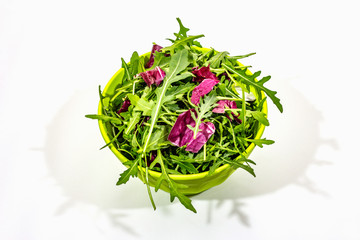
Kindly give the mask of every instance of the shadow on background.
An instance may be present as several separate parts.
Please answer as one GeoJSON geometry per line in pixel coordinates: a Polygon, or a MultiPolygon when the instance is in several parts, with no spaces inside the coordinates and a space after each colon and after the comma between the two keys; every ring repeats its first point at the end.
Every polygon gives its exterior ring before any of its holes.
{"type": "MultiPolygon", "coordinates": [[[[127,184],[120,186],[116,186],[119,175],[125,169],[108,148],[101,150],[98,149],[105,144],[98,128],[97,121],[85,118],[86,114],[96,113],[97,109],[98,101],[97,87],[95,86],[88,90],[77,92],[64,104],[48,127],[45,148],[45,155],[50,175],[61,188],[64,196],[67,200],[56,210],[55,214],[61,214],[71,209],[79,204],[87,204],[98,208],[99,215],[105,215],[113,226],[119,227],[130,234],[136,236],[137,234],[133,227],[126,223],[127,216],[126,209],[151,207],[144,184],[137,179],[131,179],[127,184]]],[[[158,207],[168,202],[168,198],[158,198],[157,203],[158,207]]]]}
{"type": "MultiPolygon", "coordinates": [[[[144,184],[137,179],[133,179],[128,183],[119,187],[115,185],[119,174],[125,169],[118,161],[109,149],[98,150],[104,143],[95,120],[85,119],[84,114],[96,113],[97,99],[97,88],[93,88],[76,93],[63,106],[48,127],[45,150],[46,158],[50,174],[60,186],[68,200],[59,207],[56,214],[61,214],[77,204],[82,203],[98,206],[100,212],[108,216],[112,224],[135,236],[137,235],[136,231],[126,223],[127,214],[121,210],[137,208],[151,208],[144,184]]],[[[306,98],[284,81],[278,89],[284,108],[284,114],[277,113],[275,108],[270,107],[269,119],[271,125],[265,131],[266,138],[275,140],[276,144],[262,148],[256,148],[250,158],[256,162],[255,171],[258,177],[254,179],[245,172],[237,171],[223,184],[193,197],[193,201],[209,201],[207,222],[211,223],[214,211],[221,211],[222,204],[226,201],[231,201],[232,207],[228,217],[235,216],[245,226],[250,226],[250,219],[242,209],[245,205],[244,199],[274,192],[290,184],[295,184],[303,187],[316,194],[327,194],[320,189],[306,175],[306,171],[312,164],[329,164],[315,159],[316,152],[320,145],[328,143],[320,137],[319,130],[321,115],[306,98]]],[[[170,204],[168,194],[159,190],[155,195],[157,207],[170,204]]],[[[329,143],[335,146],[335,142],[329,143]]]]}
{"type": "MultiPolygon", "coordinates": [[[[299,186],[306,189],[311,193],[329,196],[326,192],[322,190],[307,176],[306,172],[309,167],[315,165],[320,166],[332,164],[331,162],[316,159],[315,156],[318,149],[321,145],[329,145],[337,149],[337,143],[332,140],[325,140],[320,137],[320,126],[322,118],[321,112],[315,108],[303,95],[291,86],[289,81],[282,80],[277,88],[282,103],[284,107],[284,111],[281,115],[269,100],[269,114],[270,126],[266,128],[263,137],[270,139],[275,140],[275,144],[261,148],[256,148],[250,157],[253,160],[258,164],[254,167],[257,177],[254,178],[245,172],[241,170],[236,171],[226,182],[198,196],[197,199],[207,200],[216,199],[217,203],[208,210],[213,211],[219,210],[224,201],[231,200],[232,206],[229,216],[236,216],[243,225],[250,226],[250,222],[249,218],[242,209],[245,206],[244,199],[275,192],[291,184],[299,186]]],[[[213,215],[209,212],[209,216],[213,215]]],[[[211,221],[210,216],[208,221],[211,221]]]]}

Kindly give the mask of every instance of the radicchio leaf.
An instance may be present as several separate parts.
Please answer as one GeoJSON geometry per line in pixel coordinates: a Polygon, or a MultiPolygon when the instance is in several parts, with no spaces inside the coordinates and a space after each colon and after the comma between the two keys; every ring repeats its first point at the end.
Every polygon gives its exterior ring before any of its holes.
{"type": "Polygon", "coordinates": [[[150,57],[148,62],[146,63],[145,68],[151,68],[153,66],[154,62],[154,53],[157,51],[162,50],[160,49],[164,48],[156,44],[154,44],[151,51],[150,57]]]}
{"type": "Polygon", "coordinates": [[[201,82],[205,79],[212,79],[217,80],[217,78],[215,74],[210,71],[210,67],[209,66],[205,67],[205,66],[200,68],[197,67],[195,67],[192,69],[192,73],[196,76],[193,79],[193,81],[197,82],[201,82]]]}
{"type": "MultiPolygon", "coordinates": [[[[235,101],[227,100],[221,100],[216,103],[218,104],[212,111],[212,112],[217,113],[225,113],[225,109],[228,108],[234,109],[237,108],[236,102],[235,101]]],[[[232,112],[233,113],[231,113],[234,119],[239,123],[243,122],[239,118],[240,114],[237,115],[232,112]]],[[[226,117],[231,120],[232,120],[228,114],[226,114],[226,117]]]]}
{"type": "Polygon", "coordinates": [[[193,131],[186,126],[190,124],[193,128],[195,125],[195,120],[191,117],[191,112],[196,113],[195,109],[191,109],[181,114],[180,114],[177,119],[169,134],[168,139],[171,142],[175,145],[179,147],[181,147],[188,143],[193,137],[193,131]]]}
{"type": "Polygon", "coordinates": [[[117,113],[119,114],[123,112],[127,112],[129,107],[131,104],[130,100],[128,99],[126,99],[123,103],[121,107],[118,111],[117,113]]]}
{"type": "Polygon", "coordinates": [[[201,97],[209,93],[218,82],[219,84],[219,80],[215,79],[210,79],[204,79],[198,86],[194,88],[193,93],[192,91],[191,101],[193,104],[198,105],[201,97]]]}
{"type": "Polygon", "coordinates": [[[155,83],[158,87],[160,85],[165,77],[166,74],[160,67],[156,66],[155,69],[147,71],[138,74],[143,78],[143,79],[149,87],[153,84],[155,83]]]}
{"type": "Polygon", "coordinates": [[[178,147],[181,147],[187,144],[186,151],[191,151],[189,152],[197,153],[208,140],[215,131],[215,127],[213,123],[209,122],[202,122],[199,127],[200,131],[198,133],[195,139],[193,138],[194,132],[188,126],[195,127],[195,120],[191,117],[191,112],[196,115],[195,109],[191,109],[179,115],[168,137],[168,140],[178,147]]]}
{"type": "Polygon", "coordinates": [[[191,140],[188,144],[185,150],[188,151],[195,153],[197,153],[208,140],[212,135],[215,131],[215,127],[213,123],[209,122],[205,122],[200,124],[199,129],[201,129],[201,131],[199,131],[195,139],[191,138],[191,140]]]}
{"type": "Polygon", "coordinates": [[[237,108],[235,101],[227,100],[221,100],[217,102],[217,106],[212,110],[212,112],[217,113],[225,113],[225,107],[230,108],[237,108]]]}

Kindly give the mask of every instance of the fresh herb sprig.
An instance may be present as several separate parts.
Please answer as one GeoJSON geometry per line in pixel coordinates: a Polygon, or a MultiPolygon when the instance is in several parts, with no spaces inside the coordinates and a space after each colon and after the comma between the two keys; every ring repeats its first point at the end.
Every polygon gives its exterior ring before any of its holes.
{"type": "Polygon", "coordinates": [[[183,186],[172,179],[171,174],[192,174],[207,172],[211,175],[220,165],[229,164],[233,169],[241,168],[255,176],[252,166],[256,163],[246,157],[245,151],[252,143],[261,147],[275,142],[267,139],[255,139],[256,133],[261,125],[269,126],[266,114],[262,111],[265,100],[262,93],[269,97],[282,113],[283,108],[275,92],[264,86],[271,76],[257,80],[261,72],[250,74],[247,67],[240,64],[236,60],[254,55],[254,53],[232,56],[226,51],[219,52],[214,49],[204,50],[198,40],[205,35],[187,35],[189,30],[177,18],[180,28],[179,33],[174,33],[176,39],[169,39],[172,44],[164,48],[159,48],[148,55],[139,56],[137,52],[133,53],[128,63],[122,58],[122,66],[124,73],[113,95],[109,96],[100,92],[100,100],[103,107],[101,115],[91,114],[86,117],[107,122],[107,128],[113,139],[103,147],[114,145],[127,160],[124,164],[128,167],[120,176],[117,185],[126,184],[131,177],[141,176],[147,186],[148,194],[154,209],[156,208],[151,191],[149,170],[156,171],[161,174],[154,186],[156,192],[163,184],[169,189],[171,202],[176,198],[188,209],[196,213],[190,198],[182,193],[183,186]],[[246,101],[246,95],[251,91],[257,93],[257,99],[246,101]],[[192,97],[195,93],[200,95],[199,103],[192,97]],[[240,93],[235,88],[241,88],[240,93]]]}

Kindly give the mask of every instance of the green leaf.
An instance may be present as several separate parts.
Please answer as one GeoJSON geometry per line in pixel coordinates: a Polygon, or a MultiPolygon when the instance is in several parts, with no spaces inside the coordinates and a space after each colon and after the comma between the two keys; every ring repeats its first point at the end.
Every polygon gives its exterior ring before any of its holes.
{"type": "Polygon", "coordinates": [[[184,49],[172,56],[169,66],[169,69],[164,79],[161,87],[157,89],[156,94],[156,104],[152,111],[151,118],[151,122],[148,134],[145,141],[144,146],[142,157],[147,152],[147,148],[149,143],[159,116],[161,112],[161,107],[163,104],[166,92],[170,84],[180,80],[187,76],[189,74],[183,74],[179,76],[177,75],[181,72],[186,69],[186,68],[190,63],[188,60],[188,50],[184,49]]]}
{"type": "Polygon", "coordinates": [[[127,96],[129,99],[132,105],[135,106],[133,110],[136,111],[142,111],[144,116],[150,116],[155,103],[153,100],[148,101],[144,98],[146,98],[146,94],[143,94],[143,95],[140,99],[138,95],[131,94],[127,94],[127,96]]]}
{"type": "Polygon", "coordinates": [[[228,52],[224,51],[225,52],[220,52],[218,53],[209,60],[210,64],[210,67],[215,68],[219,68],[223,59],[229,54],[228,52]]]}
{"type": "Polygon", "coordinates": [[[166,94],[164,101],[164,103],[167,102],[177,99],[181,99],[185,93],[186,93],[195,85],[192,83],[187,82],[185,85],[174,86],[170,87],[169,88],[166,94]]]}
{"type": "Polygon", "coordinates": [[[140,120],[141,114],[140,112],[136,112],[134,111],[127,124],[127,127],[124,133],[127,135],[131,133],[140,120]]]}
{"type": "Polygon", "coordinates": [[[160,51],[156,51],[154,54],[154,63],[150,69],[149,67],[149,70],[153,69],[157,66],[158,66],[162,69],[164,69],[164,66],[168,65],[171,58],[167,56],[164,55],[166,54],[160,51]]]}
{"type": "Polygon", "coordinates": [[[178,34],[174,34],[177,38],[178,39],[185,38],[187,37],[187,33],[189,30],[189,28],[184,27],[180,19],[181,18],[176,18],[176,20],[177,20],[180,27],[179,33],[178,34]]]}
{"type": "Polygon", "coordinates": [[[163,52],[170,51],[170,54],[173,55],[176,49],[180,47],[180,46],[187,45],[185,44],[190,43],[196,39],[203,37],[205,36],[202,33],[201,35],[191,36],[184,38],[181,39],[176,41],[170,46],[166,47],[160,50],[163,52]]]}
{"type": "Polygon", "coordinates": [[[189,173],[190,174],[194,174],[198,173],[198,171],[194,166],[194,165],[188,162],[173,161],[175,162],[175,163],[179,165],[180,168],[182,173],[185,174],[189,173]]]}
{"type": "Polygon", "coordinates": [[[150,116],[152,112],[153,107],[155,106],[155,102],[151,100],[149,101],[144,100],[146,99],[140,98],[137,102],[136,107],[135,105],[134,111],[142,111],[144,116],[150,116]]]}
{"type": "Polygon", "coordinates": [[[160,187],[162,182],[165,181],[167,182],[170,192],[170,201],[172,202],[175,198],[175,197],[179,199],[179,200],[182,204],[184,206],[188,209],[196,213],[196,210],[192,204],[190,199],[186,196],[180,192],[178,190],[179,184],[176,184],[173,179],[170,178],[166,171],[166,169],[162,155],[160,150],[158,150],[157,153],[157,157],[162,169],[161,177],[157,181],[155,189],[158,190],[160,187]]]}
{"type": "Polygon", "coordinates": [[[249,111],[253,117],[257,120],[262,124],[266,126],[269,126],[269,122],[267,118],[266,119],[266,114],[262,112],[258,111],[249,111]]]}
{"type": "Polygon", "coordinates": [[[252,75],[250,75],[246,74],[247,69],[235,69],[232,67],[225,64],[221,65],[227,70],[239,77],[242,82],[248,85],[250,85],[256,88],[257,89],[262,91],[266,93],[275,105],[276,105],[280,112],[283,112],[283,108],[280,102],[280,99],[275,96],[277,92],[269,89],[264,86],[264,82],[265,83],[270,80],[270,76],[263,77],[260,81],[256,81],[256,79],[255,78],[259,76],[261,72],[260,71],[256,72],[252,75]]]}
{"type": "Polygon", "coordinates": [[[255,52],[247,54],[243,55],[231,56],[229,56],[229,59],[234,60],[242,59],[256,54],[255,52]]]}
{"type": "Polygon", "coordinates": [[[134,51],[130,60],[129,73],[131,76],[135,76],[138,72],[139,74],[139,63],[140,59],[138,53],[135,51],[134,51]]]}
{"type": "Polygon", "coordinates": [[[127,96],[129,99],[131,103],[131,105],[136,106],[140,98],[139,96],[132,94],[128,93],[130,94],[127,94],[127,96]]]}
{"type": "MultiPolygon", "coordinates": [[[[193,131],[194,131],[194,136],[193,134],[194,140],[197,136],[198,131],[199,133],[199,127],[202,121],[206,116],[209,112],[211,115],[211,110],[214,108],[217,101],[217,99],[215,91],[213,91],[208,95],[204,95],[206,96],[202,99],[200,99],[200,102],[197,108],[195,108],[195,109],[197,113],[197,117],[193,116],[195,123],[196,123],[193,131]]],[[[193,115],[193,112],[190,113],[193,115]]]]}
{"type": "Polygon", "coordinates": [[[224,159],[224,162],[228,163],[231,167],[235,169],[240,168],[244,169],[245,170],[255,177],[256,177],[255,173],[253,168],[252,168],[247,164],[242,164],[245,162],[249,162],[243,155],[241,159],[237,161],[233,161],[226,159],[224,159]]]}
{"type": "Polygon", "coordinates": [[[126,184],[125,183],[131,178],[129,177],[133,177],[137,176],[138,168],[138,164],[139,160],[137,160],[133,162],[131,161],[129,161],[131,165],[131,166],[122,173],[121,172],[120,177],[116,185],[126,184]]]}
{"type": "Polygon", "coordinates": [[[267,140],[266,138],[262,139],[250,139],[246,138],[245,140],[250,141],[248,142],[252,142],[261,148],[262,148],[264,143],[266,145],[270,145],[276,142],[272,140],[267,140]]]}
{"type": "Polygon", "coordinates": [[[164,147],[170,143],[167,139],[170,131],[171,130],[169,126],[159,126],[159,129],[156,130],[152,136],[148,145],[147,151],[149,152],[150,151],[157,150],[164,147]]]}
{"type": "Polygon", "coordinates": [[[137,73],[145,72],[146,71],[145,66],[145,57],[143,56],[142,55],[139,59],[138,71],[137,73]]]}
{"type": "Polygon", "coordinates": [[[132,80],[133,78],[133,77],[130,72],[128,64],[127,64],[123,58],[121,58],[122,64],[122,68],[124,68],[125,73],[124,75],[124,79],[123,77],[122,83],[127,80],[132,80]]]}
{"type": "Polygon", "coordinates": [[[122,124],[122,121],[118,118],[108,116],[104,115],[90,114],[84,116],[91,119],[103,120],[101,121],[107,122],[111,122],[117,124],[122,124]]]}

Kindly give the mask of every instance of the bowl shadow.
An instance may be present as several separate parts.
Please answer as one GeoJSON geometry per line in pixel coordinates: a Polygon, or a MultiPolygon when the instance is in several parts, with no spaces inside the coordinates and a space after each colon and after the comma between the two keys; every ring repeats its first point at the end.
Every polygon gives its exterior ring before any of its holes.
{"type": "MultiPolygon", "coordinates": [[[[225,182],[220,186],[215,187],[197,196],[197,200],[214,200],[216,203],[209,207],[209,216],[213,214],[210,211],[219,211],[224,202],[230,201],[232,206],[228,216],[236,216],[241,223],[246,226],[250,226],[250,221],[243,209],[245,208],[247,199],[254,197],[273,193],[282,189],[289,185],[294,185],[305,189],[314,194],[319,194],[328,197],[328,193],[318,187],[316,183],[307,174],[308,168],[312,166],[325,166],[331,164],[329,161],[316,159],[315,156],[319,147],[323,145],[329,145],[336,149],[337,145],[336,140],[322,139],[320,135],[320,126],[322,119],[322,115],[320,111],[314,107],[308,99],[290,85],[290,80],[280,79],[276,79],[280,81],[277,87],[285,111],[281,114],[269,102],[269,112],[270,126],[265,131],[263,137],[274,140],[276,144],[255,149],[249,158],[253,160],[258,164],[254,167],[257,177],[255,178],[243,171],[238,170],[225,182]]],[[[211,222],[210,216],[207,220],[211,222]]]]}
{"type": "MultiPolygon", "coordinates": [[[[98,102],[96,85],[77,92],[62,106],[48,127],[46,141],[44,150],[48,168],[51,176],[60,187],[67,200],[56,210],[55,214],[61,214],[78,204],[88,204],[97,207],[99,211],[107,215],[113,225],[121,228],[130,234],[137,235],[136,231],[125,223],[126,209],[152,208],[148,198],[145,185],[137,178],[120,187],[116,185],[119,175],[125,168],[108,148],[98,151],[104,144],[96,121],[85,118],[86,114],[95,113],[98,102]],[[136,191],[136,197],[129,197],[136,191]]],[[[277,88],[284,107],[284,113],[280,114],[269,104],[269,117],[271,126],[266,129],[263,136],[276,141],[274,145],[261,148],[255,148],[250,158],[256,162],[255,171],[258,177],[254,178],[242,170],[238,170],[220,186],[215,187],[192,197],[195,203],[205,201],[207,205],[207,222],[212,223],[212,217],[216,211],[222,211],[222,205],[230,200],[232,206],[228,216],[237,218],[241,224],[250,227],[252,222],[245,212],[247,199],[275,192],[291,184],[300,186],[316,194],[328,194],[316,186],[306,174],[307,169],[313,164],[332,164],[325,161],[315,159],[316,150],[323,144],[329,144],[336,148],[336,142],[322,139],[320,135],[321,112],[315,108],[305,97],[291,86],[289,80],[282,80],[277,88]]],[[[168,194],[159,190],[154,196],[157,206],[162,206],[170,204],[168,194]]]]}
{"type": "MultiPolygon", "coordinates": [[[[136,230],[126,223],[126,219],[128,215],[128,209],[147,208],[151,209],[151,205],[147,194],[145,185],[137,178],[131,179],[127,184],[120,186],[115,186],[120,174],[125,168],[108,148],[100,149],[105,144],[102,138],[99,130],[97,121],[85,118],[85,114],[96,113],[98,101],[97,97],[98,95],[96,86],[92,86],[87,89],[75,92],[71,98],[61,107],[51,122],[47,127],[47,131],[44,152],[47,166],[50,178],[54,179],[55,185],[61,189],[63,195],[66,200],[54,211],[54,215],[59,215],[79,205],[95,206],[99,216],[104,215],[108,218],[108,222],[132,235],[137,236],[136,230]],[[134,192],[136,192],[136,197],[132,197],[134,192]]],[[[168,204],[168,198],[166,193],[159,192],[154,197],[158,206],[168,204]]]]}

